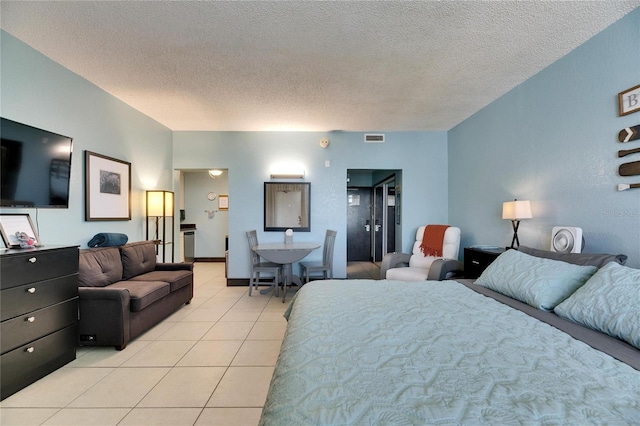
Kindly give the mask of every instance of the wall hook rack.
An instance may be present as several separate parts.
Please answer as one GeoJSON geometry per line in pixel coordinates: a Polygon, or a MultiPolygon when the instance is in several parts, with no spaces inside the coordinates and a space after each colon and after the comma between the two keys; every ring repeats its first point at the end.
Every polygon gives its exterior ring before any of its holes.
{"type": "Polygon", "coordinates": [[[218,210],[206,210],[203,212],[207,213],[209,218],[214,218],[216,212],[217,214],[218,210]]]}

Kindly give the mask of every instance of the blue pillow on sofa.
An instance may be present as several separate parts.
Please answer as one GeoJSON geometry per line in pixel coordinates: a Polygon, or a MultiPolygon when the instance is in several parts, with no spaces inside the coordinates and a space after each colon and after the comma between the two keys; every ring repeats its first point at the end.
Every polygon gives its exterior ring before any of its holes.
{"type": "Polygon", "coordinates": [[[553,310],[555,306],[567,298],[587,281],[598,269],[594,266],[581,266],[559,261],[531,256],[515,250],[507,250],[488,266],[475,283],[542,310],[549,311],[553,310]]]}

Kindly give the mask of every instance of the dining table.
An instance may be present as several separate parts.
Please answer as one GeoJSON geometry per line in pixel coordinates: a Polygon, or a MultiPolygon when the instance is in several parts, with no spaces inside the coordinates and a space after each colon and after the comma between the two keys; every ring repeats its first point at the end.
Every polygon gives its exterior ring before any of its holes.
{"type": "MultiPolygon", "coordinates": [[[[299,276],[293,274],[292,268],[292,264],[301,260],[314,250],[319,248],[321,245],[313,242],[292,242],[290,243],[260,243],[251,247],[258,255],[270,262],[281,264],[283,268],[283,274],[285,293],[283,297],[283,302],[286,295],[286,288],[293,283],[302,287],[302,281],[299,276]]],[[[274,290],[277,284],[273,284],[271,287],[260,291],[262,295],[274,290]]]]}

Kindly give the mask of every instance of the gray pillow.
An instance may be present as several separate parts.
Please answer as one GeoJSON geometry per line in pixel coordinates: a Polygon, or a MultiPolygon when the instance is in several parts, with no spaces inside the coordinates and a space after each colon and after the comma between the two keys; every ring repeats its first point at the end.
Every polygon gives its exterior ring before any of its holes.
{"type": "Polygon", "coordinates": [[[621,265],[625,264],[627,259],[627,255],[617,254],[619,255],[602,254],[580,253],[564,253],[554,252],[536,249],[524,246],[520,246],[518,249],[519,251],[536,257],[562,261],[576,265],[589,266],[596,266],[598,269],[610,262],[615,262],[621,265]]]}

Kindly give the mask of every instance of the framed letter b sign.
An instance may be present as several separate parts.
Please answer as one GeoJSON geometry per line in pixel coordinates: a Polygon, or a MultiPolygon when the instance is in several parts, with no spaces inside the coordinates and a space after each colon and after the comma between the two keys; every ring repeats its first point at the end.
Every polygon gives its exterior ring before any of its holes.
{"type": "Polygon", "coordinates": [[[637,85],[618,94],[619,112],[619,116],[623,116],[635,112],[640,111],[640,85],[637,85]]]}

